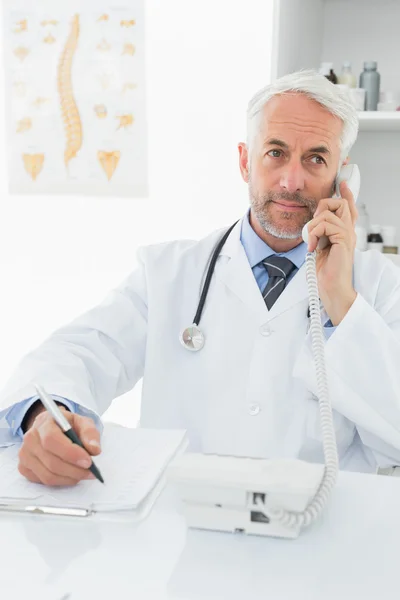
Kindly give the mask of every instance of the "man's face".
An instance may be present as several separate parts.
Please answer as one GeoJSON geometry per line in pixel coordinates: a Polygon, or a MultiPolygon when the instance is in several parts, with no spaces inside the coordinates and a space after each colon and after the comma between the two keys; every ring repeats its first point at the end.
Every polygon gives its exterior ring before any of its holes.
{"type": "Polygon", "coordinates": [[[291,239],[300,238],[303,225],[311,220],[320,199],[332,196],[340,157],[340,137],[342,129],[342,122],[317,103],[302,94],[276,96],[264,108],[259,134],[254,141],[250,157],[246,145],[240,145],[240,164],[243,178],[248,182],[252,213],[266,232],[278,238],[291,239]]]}

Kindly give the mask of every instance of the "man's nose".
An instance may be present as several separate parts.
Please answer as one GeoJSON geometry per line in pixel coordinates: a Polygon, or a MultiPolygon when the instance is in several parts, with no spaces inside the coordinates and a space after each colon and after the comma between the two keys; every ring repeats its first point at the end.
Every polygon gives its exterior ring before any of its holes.
{"type": "Polygon", "coordinates": [[[304,190],[305,180],[302,167],[300,165],[292,164],[285,167],[284,171],[281,176],[280,183],[281,188],[290,193],[300,192],[304,190]]]}

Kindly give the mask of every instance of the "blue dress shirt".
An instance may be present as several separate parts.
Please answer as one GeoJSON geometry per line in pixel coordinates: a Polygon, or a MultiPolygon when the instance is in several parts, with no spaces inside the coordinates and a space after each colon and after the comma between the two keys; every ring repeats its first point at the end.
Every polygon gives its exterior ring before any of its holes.
{"type": "MultiPolygon", "coordinates": [[[[10,408],[0,411],[0,447],[12,445],[24,437],[21,427],[24,418],[28,410],[39,399],[37,395],[28,399],[18,402],[10,408]]],[[[56,395],[52,395],[53,399],[63,404],[73,413],[80,414],[81,416],[90,417],[94,420],[97,428],[101,431],[102,425],[100,418],[92,411],[80,405],[65,398],[56,395]]]]}
{"type": "MultiPolygon", "coordinates": [[[[262,260],[274,254],[290,259],[296,267],[289,277],[288,283],[305,261],[307,246],[304,242],[288,252],[284,253],[275,253],[256,233],[251,226],[249,220],[249,211],[243,220],[240,238],[259,288],[263,291],[268,281],[269,276],[266,268],[260,264],[262,260]]],[[[38,400],[37,396],[19,402],[10,408],[0,412],[0,446],[11,445],[24,436],[21,427],[26,411],[38,400]]],[[[54,399],[64,404],[71,412],[94,418],[97,426],[101,428],[100,419],[91,411],[67,399],[57,396],[53,396],[54,399]]],[[[335,329],[329,320],[325,325],[325,334],[328,339],[335,329]]]]}

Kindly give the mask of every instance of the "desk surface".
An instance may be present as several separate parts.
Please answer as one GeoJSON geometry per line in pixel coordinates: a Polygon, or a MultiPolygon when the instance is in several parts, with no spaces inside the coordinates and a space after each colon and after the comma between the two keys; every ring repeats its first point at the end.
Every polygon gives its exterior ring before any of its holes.
{"type": "Polygon", "coordinates": [[[37,596],[26,594],[26,587],[35,584],[55,585],[63,593],[55,595],[54,600],[61,600],[64,594],[71,593],[67,600],[86,600],[90,598],[120,600],[135,598],[142,600],[239,600],[254,598],[321,600],[396,599],[400,598],[400,478],[341,473],[330,505],[320,520],[294,541],[187,530],[183,518],[176,509],[172,495],[166,490],[148,519],[140,524],[100,522],[33,516],[0,516],[0,552],[1,598],[5,600],[36,600],[37,596]]]}

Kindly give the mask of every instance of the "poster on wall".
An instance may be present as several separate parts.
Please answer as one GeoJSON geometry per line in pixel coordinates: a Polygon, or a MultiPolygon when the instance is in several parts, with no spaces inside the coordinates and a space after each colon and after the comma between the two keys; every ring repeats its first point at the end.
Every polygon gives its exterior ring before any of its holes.
{"type": "Polygon", "coordinates": [[[147,135],[145,85],[145,49],[144,0],[69,0],[64,2],[52,0],[3,0],[4,54],[6,78],[7,144],[9,183],[11,193],[89,194],[93,195],[143,197],[148,195],[147,135]]]}

